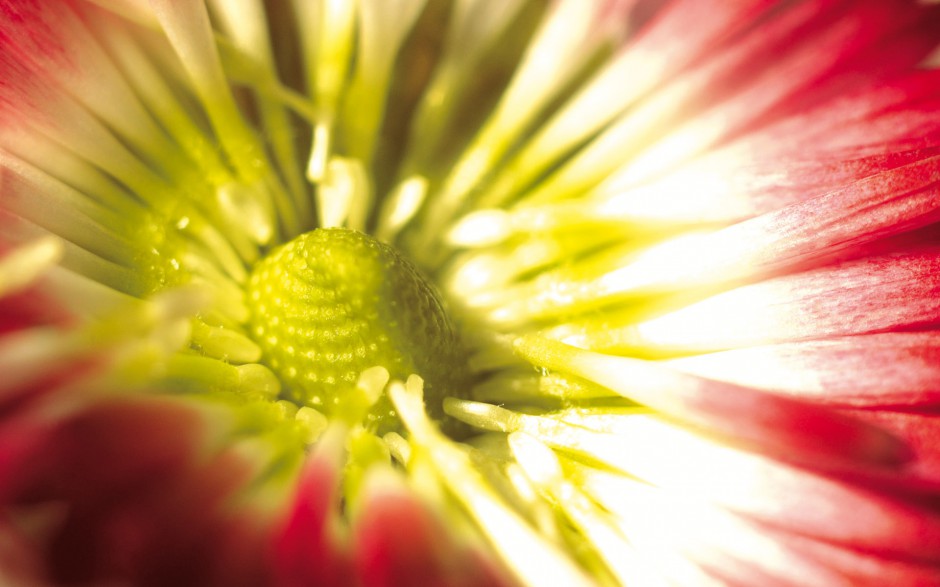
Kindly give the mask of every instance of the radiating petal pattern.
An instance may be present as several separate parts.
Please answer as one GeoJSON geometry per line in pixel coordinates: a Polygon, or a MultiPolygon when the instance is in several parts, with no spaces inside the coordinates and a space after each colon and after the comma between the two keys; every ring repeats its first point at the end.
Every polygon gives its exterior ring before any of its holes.
{"type": "Polygon", "coordinates": [[[940,73],[940,4],[908,0],[0,0],[0,583],[7,585],[377,586],[566,585],[940,585],[940,73]]]}

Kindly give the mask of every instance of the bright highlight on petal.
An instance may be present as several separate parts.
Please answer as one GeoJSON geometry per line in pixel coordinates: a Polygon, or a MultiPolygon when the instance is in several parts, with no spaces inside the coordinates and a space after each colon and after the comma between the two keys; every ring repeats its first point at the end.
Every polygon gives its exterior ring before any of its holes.
{"type": "Polygon", "coordinates": [[[535,585],[550,581],[559,581],[569,585],[590,585],[590,580],[568,562],[557,550],[526,525],[522,519],[503,504],[474,469],[467,455],[437,432],[422,408],[422,381],[411,377],[406,385],[394,384],[388,392],[418,447],[427,452],[427,456],[461,503],[482,527],[504,561],[525,583],[535,585]],[[528,564],[533,560],[542,561],[539,565],[528,564]]]}

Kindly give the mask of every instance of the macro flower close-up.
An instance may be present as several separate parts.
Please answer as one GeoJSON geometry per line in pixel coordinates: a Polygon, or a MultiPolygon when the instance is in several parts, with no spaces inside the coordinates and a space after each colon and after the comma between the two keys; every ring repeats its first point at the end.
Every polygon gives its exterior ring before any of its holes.
{"type": "Polygon", "coordinates": [[[940,3],[911,0],[0,0],[0,585],[13,587],[596,586],[937,586],[940,577],[940,3]]]}

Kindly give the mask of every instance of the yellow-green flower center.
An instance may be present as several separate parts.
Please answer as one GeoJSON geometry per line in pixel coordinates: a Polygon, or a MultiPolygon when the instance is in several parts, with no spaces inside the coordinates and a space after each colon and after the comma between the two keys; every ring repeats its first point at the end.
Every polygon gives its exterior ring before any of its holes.
{"type": "MultiPolygon", "coordinates": [[[[301,406],[310,406],[330,416],[343,416],[348,412],[359,375],[365,370],[378,365],[387,369],[392,377],[402,380],[415,373],[425,379],[429,412],[442,416],[442,396],[455,394],[465,383],[465,357],[439,295],[413,264],[402,257],[395,249],[353,229],[315,229],[280,247],[255,266],[247,284],[247,297],[251,315],[249,331],[264,353],[264,361],[281,378],[286,398],[301,406]]],[[[397,428],[397,418],[389,400],[383,396],[368,410],[364,424],[380,433],[397,428]]]]}

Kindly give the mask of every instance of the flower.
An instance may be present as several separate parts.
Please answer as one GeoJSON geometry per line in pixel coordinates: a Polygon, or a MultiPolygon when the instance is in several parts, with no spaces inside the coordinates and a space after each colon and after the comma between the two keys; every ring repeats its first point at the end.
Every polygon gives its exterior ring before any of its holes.
{"type": "Polygon", "coordinates": [[[940,585],[940,387],[940,115],[940,75],[929,67],[940,29],[937,6],[902,0],[452,0],[60,0],[0,0],[0,500],[0,583],[15,585],[604,585],[940,585]]]}

